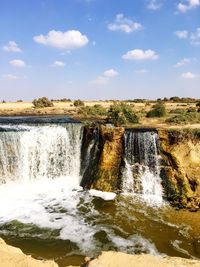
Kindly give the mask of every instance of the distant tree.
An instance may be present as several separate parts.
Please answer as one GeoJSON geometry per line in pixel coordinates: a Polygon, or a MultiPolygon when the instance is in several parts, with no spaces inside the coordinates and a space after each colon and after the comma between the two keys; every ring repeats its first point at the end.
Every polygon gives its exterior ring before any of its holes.
{"type": "Polygon", "coordinates": [[[165,102],[169,101],[170,100],[166,97],[164,97],[163,100],[165,102]]]}
{"type": "Polygon", "coordinates": [[[4,101],[3,99],[2,103],[6,103],[5,99],[4,101]]]}
{"type": "Polygon", "coordinates": [[[23,102],[23,100],[17,100],[17,102],[23,102]]]}
{"type": "Polygon", "coordinates": [[[176,96],[172,97],[171,96],[170,101],[176,102],[180,102],[180,98],[176,96]]]}
{"type": "Polygon", "coordinates": [[[152,109],[153,110],[151,110],[147,113],[147,117],[162,117],[166,116],[166,109],[164,104],[162,103],[158,103],[154,105],[152,109]]]}
{"type": "Polygon", "coordinates": [[[74,101],[74,105],[75,107],[79,107],[84,106],[84,102],[81,100],[79,99],[74,101]]]}
{"type": "Polygon", "coordinates": [[[195,104],[197,105],[195,106],[200,107],[200,101],[195,104]]]}
{"type": "Polygon", "coordinates": [[[33,102],[32,102],[35,108],[41,108],[48,107],[52,107],[54,106],[52,102],[46,97],[41,97],[43,98],[34,99],[33,102]]]}
{"type": "Polygon", "coordinates": [[[139,121],[138,117],[137,116],[129,105],[122,103],[116,103],[112,105],[111,105],[109,110],[108,111],[108,115],[107,120],[112,123],[116,126],[119,126],[128,123],[138,123],[139,121]]]}

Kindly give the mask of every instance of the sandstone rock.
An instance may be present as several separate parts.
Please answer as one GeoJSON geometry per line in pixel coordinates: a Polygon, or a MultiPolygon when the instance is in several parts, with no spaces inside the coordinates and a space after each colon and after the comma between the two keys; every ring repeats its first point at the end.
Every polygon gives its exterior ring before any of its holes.
{"type": "Polygon", "coordinates": [[[164,158],[166,165],[162,167],[163,183],[168,200],[169,198],[173,203],[177,204],[181,207],[187,207],[192,210],[196,210],[200,208],[200,141],[199,137],[195,137],[194,134],[186,131],[166,130],[160,130],[159,132],[161,152],[163,158],[164,158]]]}
{"type": "Polygon", "coordinates": [[[19,248],[17,248],[7,245],[1,238],[0,241],[0,266],[3,267],[58,267],[58,266],[55,262],[51,261],[42,261],[34,259],[30,256],[25,255],[19,248]]]}
{"type": "Polygon", "coordinates": [[[123,267],[121,266],[130,267],[182,267],[190,266],[195,267],[200,267],[200,261],[184,259],[182,258],[177,258],[169,257],[163,258],[158,256],[146,255],[147,254],[141,255],[129,255],[124,253],[118,252],[103,252],[98,258],[91,261],[88,265],[88,267],[123,267]]]}

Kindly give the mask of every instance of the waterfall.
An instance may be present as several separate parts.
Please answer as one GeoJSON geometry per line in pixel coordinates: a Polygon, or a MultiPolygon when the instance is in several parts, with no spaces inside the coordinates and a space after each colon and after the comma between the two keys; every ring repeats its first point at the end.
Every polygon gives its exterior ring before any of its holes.
{"type": "Polygon", "coordinates": [[[81,125],[73,123],[68,124],[54,125],[0,125],[0,182],[1,184],[13,181],[25,182],[42,179],[53,179],[61,177],[73,177],[73,183],[79,185],[80,181],[79,173],[80,169],[81,131],[81,125]]]}
{"type": "Polygon", "coordinates": [[[154,131],[149,130],[145,131],[126,130],[124,137],[125,155],[124,159],[125,163],[125,166],[123,174],[123,183],[122,188],[124,193],[134,193],[140,195],[144,198],[148,200],[155,199],[162,200],[162,188],[160,174],[159,161],[160,159],[158,145],[158,134],[154,131]]]}

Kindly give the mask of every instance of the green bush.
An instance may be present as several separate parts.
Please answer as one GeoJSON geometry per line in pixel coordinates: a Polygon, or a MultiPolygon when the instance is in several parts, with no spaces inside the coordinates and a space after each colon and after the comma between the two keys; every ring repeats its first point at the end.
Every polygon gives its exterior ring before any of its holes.
{"type": "Polygon", "coordinates": [[[166,109],[164,104],[162,103],[158,103],[153,106],[152,110],[149,111],[146,116],[149,117],[162,117],[166,116],[166,109]]]}
{"type": "Polygon", "coordinates": [[[53,107],[53,103],[46,97],[41,97],[43,98],[34,99],[33,102],[32,102],[35,108],[40,108],[49,107],[53,107]]]}
{"type": "Polygon", "coordinates": [[[78,114],[80,114],[86,116],[106,116],[107,114],[107,112],[105,108],[98,104],[95,105],[90,107],[88,106],[83,106],[78,109],[78,114]]]}
{"type": "Polygon", "coordinates": [[[79,107],[84,106],[84,102],[81,100],[79,99],[74,101],[74,105],[75,107],[79,107]]]}
{"type": "Polygon", "coordinates": [[[138,123],[139,121],[139,120],[137,116],[129,105],[122,103],[116,103],[112,105],[111,105],[109,110],[108,111],[108,115],[107,120],[112,123],[116,126],[119,126],[128,123],[138,123]]]}
{"type": "Polygon", "coordinates": [[[182,114],[184,112],[183,109],[177,108],[178,109],[174,109],[169,112],[171,114],[182,114]]]}
{"type": "Polygon", "coordinates": [[[196,106],[199,107],[200,107],[200,101],[198,102],[197,102],[196,106]]]}
{"type": "Polygon", "coordinates": [[[183,124],[196,123],[200,123],[200,113],[198,112],[183,112],[183,113],[169,118],[165,121],[168,123],[173,124],[183,124]]]}

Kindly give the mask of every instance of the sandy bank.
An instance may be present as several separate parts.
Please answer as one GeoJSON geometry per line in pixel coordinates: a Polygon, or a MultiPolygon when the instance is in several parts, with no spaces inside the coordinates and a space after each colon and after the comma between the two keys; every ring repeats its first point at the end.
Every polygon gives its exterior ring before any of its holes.
{"type": "Polygon", "coordinates": [[[17,248],[7,245],[1,238],[0,241],[0,266],[3,267],[58,267],[58,265],[52,261],[42,261],[36,260],[34,259],[30,256],[25,255],[19,248],[17,248]]]}
{"type": "Polygon", "coordinates": [[[170,257],[164,258],[156,256],[148,255],[128,255],[124,253],[118,252],[103,252],[97,259],[93,260],[89,263],[88,267],[120,267],[124,266],[129,267],[136,267],[134,266],[141,267],[175,267],[173,266],[180,267],[190,266],[195,267],[200,267],[200,261],[191,260],[180,258],[174,258],[170,257]]]}
{"type": "MultiPolygon", "coordinates": [[[[130,267],[136,267],[134,266],[141,267],[184,267],[189,266],[196,267],[200,267],[200,261],[195,260],[191,260],[180,258],[176,258],[168,257],[164,258],[156,256],[148,255],[129,255],[124,253],[118,252],[113,252],[104,252],[97,258],[86,263],[81,266],[84,267],[123,267],[121,266],[130,267]]],[[[56,263],[52,261],[43,261],[34,259],[30,256],[25,255],[20,249],[8,245],[0,238],[0,266],[3,267],[59,267],[56,263]]]]}

